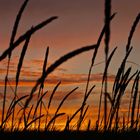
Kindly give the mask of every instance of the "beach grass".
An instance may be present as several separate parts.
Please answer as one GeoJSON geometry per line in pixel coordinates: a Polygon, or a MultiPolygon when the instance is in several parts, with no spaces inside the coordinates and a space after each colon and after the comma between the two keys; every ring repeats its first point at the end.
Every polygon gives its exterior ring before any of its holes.
{"type": "Polygon", "coordinates": [[[111,24],[112,20],[115,20],[116,13],[112,14],[111,11],[111,0],[105,0],[105,14],[104,25],[102,29],[98,39],[96,43],[92,45],[84,46],[70,52],[59,58],[54,62],[48,66],[47,66],[49,54],[49,47],[47,47],[44,60],[44,63],[42,67],[42,73],[31,90],[29,94],[18,97],[18,84],[20,80],[20,76],[21,70],[32,35],[36,32],[49,24],[54,22],[58,17],[54,16],[49,18],[35,26],[33,26],[15,40],[15,38],[22,15],[29,1],[30,0],[25,0],[20,9],[17,15],[13,28],[10,40],[9,47],[1,54],[0,58],[0,62],[7,58],[7,71],[5,76],[5,80],[3,95],[3,102],[1,115],[0,134],[0,138],[10,138],[14,137],[18,138],[47,139],[56,139],[57,136],[63,139],[90,139],[90,137],[100,139],[112,137],[115,138],[130,138],[131,136],[134,138],[140,138],[140,116],[139,111],[140,103],[139,80],[140,73],[139,69],[133,73],[132,71],[132,67],[126,67],[128,58],[131,54],[132,49],[131,42],[132,39],[140,18],[140,14],[138,14],[131,27],[126,46],[126,52],[118,69],[113,82],[113,86],[111,92],[109,92],[108,87],[108,71],[111,62],[114,57],[114,55],[118,48],[116,47],[110,52],[111,24]],[[79,108],[70,116],[64,112],[60,112],[60,110],[67,99],[71,94],[75,94],[75,91],[78,90],[78,86],[74,88],[66,94],[60,102],[56,109],[55,113],[50,117],[50,112],[53,98],[58,89],[61,85],[61,81],[58,82],[52,91],[49,99],[46,99],[46,94],[48,94],[48,91],[44,91],[44,84],[49,75],[55,71],[58,67],[65,63],[72,58],[86,52],[91,50],[93,53],[90,66],[87,77],[86,86],[84,93],[84,97],[82,102],[79,108]],[[96,85],[89,86],[90,82],[91,74],[100,45],[103,39],[104,36],[104,52],[105,56],[104,60],[105,64],[101,83],[99,99],[98,116],[96,122],[93,127],[92,120],[88,120],[87,126],[83,129],[84,120],[88,114],[89,105],[87,103],[88,98],[89,98],[96,85]],[[9,66],[11,61],[12,55],[16,47],[21,47],[21,43],[23,45],[17,66],[16,77],[15,76],[16,82],[14,89],[14,96],[10,103],[8,107],[6,103],[8,82],[9,78],[9,72],[10,68],[9,66]],[[120,111],[121,103],[125,94],[127,89],[130,82],[133,82],[131,89],[131,95],[129,100],[128,109],[128,115],[120,116],[120,111]],[[63,130],[59,131],[57,129],[56,122],[59,117],[60,120],[63,116],[67,116],[63,130]],[[74,130],[72,128],[72,122],[76,115],[77,117],[76,126],[74,130]],[[37,103],[31,104],[35,93],[37,96],[37,103]],[[41,123],[45,119],[45,124],[42,129],[41,123]],[[45,103],[43,99],[48,100],[48,104],[45,103]],[[101,117],[101,111],[103,111],[103,115],[101,117]],[[16,120],[18,115],[18,121],[16,120]]]}

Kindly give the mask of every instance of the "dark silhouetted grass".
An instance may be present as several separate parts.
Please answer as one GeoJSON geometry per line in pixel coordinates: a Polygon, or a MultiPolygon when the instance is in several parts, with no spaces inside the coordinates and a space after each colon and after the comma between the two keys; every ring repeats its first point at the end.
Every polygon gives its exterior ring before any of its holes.
{"type": "Polygon", "coordinates": [[[111,22],[116,14],[111,15],[111,0],[105,0],[105,8],[104,12],[105,16],[103,28],[96,43],[92,45],[82,47],[74,50],[62,56],[52,63],[51,65],[47,66],[49,53],[49,47],[47,47],[46,51],[41,75],[38,79],[28,95],[24,95],[18,98],[18,84],[20,80],[20,75],[24,60],[25,55],[32,36],[33,34],[47,25],[57,18],[57,16],[51,17],[48,19],[31,28],[24,33],[15,40],[20,20],[29,0],[25,0],[22,5],[18,13],[13,27],[12,34],[10,39],[9,48],[4,51],[0,57],[0,62],[8,57],[7,68],[4,85],[4,92],[1,116],[0,133],[0,139],[13,138],[22,139],[54,139],[58,138],[65,139],[106,139],[110,138],[115,139],[129,138],[138,139],[140,138],[140,116],[139,112],[140,104],[139,79],[140,74],[139,70],[133,73],[131,67],[125,68],[128,61],[128,58],[132,51],[131,42],[132,39],[140,18],[140,14],[138,14],[131,27],[126,46],[126,52],[124,57],[118,69],[113,82],[113,87],[109,93],[108,86],[108,71],[111,62],[118,47],[115,47],[110,54],[111,25],[110,27],[111,22]],[[84,90],[83,93],[84,96],[80,106],[73,114],[69,115],[64,112],[60,112],[60,111],[68,97],[72,94],[78,94],[74,91],[78,90],[78,87],[73,88],[73,90],[69,91],[62,99],[56,108],[55,112],[51,115],[51,107],[54,96],[58,89],[61,85],[61,80],[56,84],[51,92],[49,99],[47,97],[48,91],[44,91],[45,82],[49,74],[55,71],[57,68],[70,59],[81,54],[93,50],[93,54],[87,77],[85,92],[84,90]],[[90,118],[83,131],[83,125],[86,119],[90,105],[88,105],[87,101],[89,97],[93,92],[94,88],[96,88],[96,84],[93,84],[89,89],[91,73],[94,67],[97,54],[103,38],[104,36],[104,52],[105,58],[103,62],[105,62],[105,66],[103,70],[103,75],[101,83],[101,92],[99,96],[99,104],[98,113],[97,117],[96,124],[92,124],[92,119],[90,118]],[[23,42],[23,45],[17,66],[16,76],[15,79],[16,83],[14,89],[11,86],[14,96],[8,105],[6,104],[7,94],[7,89],[9,82],[9,75],[10,63],[13,51],[23,42]],[[131,82],[132,82],[130,99],[128,105],[128,114],[121,116],[120,113],[121,103],[128,87],[131,82]],[[56,122],[58,118],[60,119],[65,116],[67,118],[64,120],[65,124],[61,131],[55,131],[58,130],[56,122]],[[38,95],[37,96],[37,100],[33,102],[34,94],[38,95]],[[71,124],[74,119],[76,119],[75,125],[71,124]],[[101,112],[102,108],[104,113],[101,117],[101,112]],[[46,123],[44,125],[42,121],[46,123]],[[11,122],[11,125],[8,124],[11,122]]]}

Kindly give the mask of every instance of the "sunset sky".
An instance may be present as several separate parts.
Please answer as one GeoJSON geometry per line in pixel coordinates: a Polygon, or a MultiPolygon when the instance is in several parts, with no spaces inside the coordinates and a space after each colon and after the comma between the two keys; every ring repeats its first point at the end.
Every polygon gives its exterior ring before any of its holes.
{"type": "MultiPolygon", "coordinates": [[[[32,26],[52,16],[58,16],[59,18],[51,23],[47,26],[38,32],[32,37],[26,57],[26,61],[33,60],[40,60],[44,59],[44,53],[48,45],[50,47],[49,62],[53,62],[53,61],[71,50],[84,46],[96,43],[99,34],[103,26],[104,16],[104,0],[58,0],[60,1],[52,0],[30,0],[24,12],[20,25],[17,36],[24,32],[32,26]]],[[[112,22],[112,36],[111,40],[110,49],[111,50],[118,45],[118,49],[115,55],[114,60],[115,65],[120,63],[122,57],[123,57],[129,31],[132,24],[135,18],[140,11],[140,0],[133,0],[133,2],[130,0],[112,0],[112,13],[117,12],[116,16],[112,22]]],[[[10,35],[17,12],[18,11],[23,0],[0,0],[0,55],[8,46],[10,35]]],[[[62,65],[63,68],[68,70],[68,73],[86,73],[89,66],[92,55],[92,50],[90,53],[86,53],[75,58],[62,65]],[[81,58],[85,58],[81,62],[81,58]]],[[[132,45],[134,48],[129,60],[133,61],[139,64],[138,58],[140,50],[139,47],[140,42],[139,38],[140,34],[140,29],[139,26],[136,32],[132,41],[132,45]]],[[[102,44],[99,55],[96,62],[100,62],[104,60],[104,45],[102,44]]],[[[95,73],[99,72],[95,69],[95,73]]],[[[17,52],[15,56],[18,56],[17,52]]],[[[17,49],[18,52],[21,51],[17,49]]],[[[103,67],[103,63],[101,67],[103,67]]]]}
{"type": "MultiPolygon", "coordinates": [[[[48,60],[48,65],[52,64],[55,60],[72,50],[88,45],[95,44],[101,31],[104,24],[104,0],[30,0],[26,8],[22,17],[18,31],[17,37],[27,31],[32,25],[36,25],[42,21],[52,16],[58,16],[58,18],[41,30],[33,35],[26,54],[20,78],[21,80],[19,84],[19,91],[22,93],[26,93],[25,89],[29,92],[30,86],[34,86],[34,80],[38,79],[41,74],[42,66],[47,46],[49,46],[50,50],[48,60]]],[[[110,76],[109,79],[111,83],[119,65],[121,63],[122,59],[125,54],[125,47],[127,42],[127,38],[132,24],[135,18],[140,11],[140,0],[112,0],[112,13],[117,12],[117,13],[111,24],[111,34],[110,51],[117,46],[118,48],[113,58],[109,71],[110,76]]],[[[81,91],[85,89],[85,85],[89,68],[91,61],[93,51],[91,51],[80,55],[73,58],[62,65],[53,73],[52,73],[48,79],[49,84],[53,87],[58,81],[62,80],[62,86],[60,90],[62,92],[66,92],[78,85],[81,89],[76,92],[80,93],[77,95],[81,95],[81,91]]],[[[0,56],[8,46],[12,29],[16,15],[23,1],[24,0],[0,0],[0,56]]],[[[139,25],[134,35],[131,45],[134,47],[130,56],[128,60],[137,64],[129,63],[127,64],[133,67],[133,72],[140,67],[139,57],[140,51],[140,25],[139,25]]],[[[99,88],[100,86],[99,82],[101,81],[104,68],[104,62],[99,65],[93,67],[92,73],[91,80],[93,84],[97,84],[96,93],[100,92],[99,88]]],[[[14,81],[17,64],[20,54],[21,50],[19,46],[13,53],[11,62],[10,67],[10,73],[9,77],[11,80],[11,85],[15,86],[13,82],[14,81]]],[[[7,61],[3,60],[0,64],[0,94],[3,93],[3,81],[4,79],[7,61]]],[[[95,63],[99,63],[104,61],[104,41],[102,41],[97,58],[95,63]]],[[[81,96],[75,96],[70,99],[77,99],[81,96]]]]}

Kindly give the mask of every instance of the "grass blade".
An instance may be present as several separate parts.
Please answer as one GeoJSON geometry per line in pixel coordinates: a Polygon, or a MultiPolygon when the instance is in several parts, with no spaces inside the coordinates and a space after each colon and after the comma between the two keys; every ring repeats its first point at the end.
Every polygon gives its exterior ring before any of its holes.
{"type": "Polygon", "coordinates": [[[29,35],[26,39],[25,43],[22,50],[18,64],[16,76],[16,83],[15,94],[16,96],[16,92],[19,80],[20,73],[24,59],[25,54],[27,50],[28,45],[31,37],[31,35],[29,35]]]}
{"type": "Polygon", "coordinates": [[[25,126],[24,131],[32,124],[39,119],[45,116],[43,115],[40,116],[34,119],[29,123],[25,126]]]}
{"type": "MultiPolygon", "coordinates": [[[[105,34],[105,41],[104,39],[105,45],[105,60],[106,64],[105,67],[107,66],[108,58],[109,49],[110,37],[110,23],[111,9],[111,0],[105,0],[105,23],[106,27],[105,34]]],[[[106,131],[107,119],[107,101],[106,94],[104,94],[104,128],[106,131]]],[[[105,74],[104,72],[105,76],[104,74],[105,80],[104,93],[105,93],[109,92],[107,91],[108,85],[108,79],[107,68],[105,74]]]]}
{"type": "Polygon", "coordinates": [[[50,126],[53,122],[54,121],[59,117],[65,115],[65,113],[58,113],[60,114],[56,114],[49,122],[46,127],[46,131],[47,129],[48,131],[50,126]]]}
{"type": "MultiPolygon", "coordinates": [[[[12,47],[13,43],[14,42],[17,31],[20,21],[21,18],[25,8],[29,0],[25,0],[20,9],[17,15],[14,25],[11,37],[10,42],[10,46],[8,47],[12,47]]],[[[10,52],[9,55],[11,55],[10,52]]]]}
{"type": "Polygon", "coordinates": [[[75,93],[73,92],[79,88],[77,87],[75,88],[71,91],[63,98],[58,107],[55,113],[55,115],[56,115],[65,101],[72,93],[75,93]]]}
{"type": "Polygon", "coordinates": [[[34,93],[37,89],[38,87],[47,76],[51,73],[59,66],[63,63],[75,56],[87,51],[94,49],[96,49],[94,48],[98,45],[92,45],[90,46],[82,47],[82,48],[75,50],[61,57],[57,60],[51,65],[50,65],[46,71],[45,72],[44,76],[41,76],[37,81],[34,87],[32,88],[29,99],[27,101],[25,104],[25,108],[27,107],[29,103],[32,98],[34,93]]]}
{"type": "Polygon", "coordinates": [[[61,81],[59,82],[58,83],[55,87],[49,99],[48,106],[48,110],[50,108],[51,102],[55,93],[56,93],[56,91],[61,83],[61,81]]]}
{"type": "Polygon", "coordinates": [[[130,48],[132,37],[133,39],[133,35],[140,20],[140,13],[139,13],[136,18],[131,28],[130,32],[127,43],[126,48],[126,52],[128,52],[130,48]]]}
{"type": "Polygon", "coordinates": [[[0,61],[1,61],[6,58],[7,54],[8,55],[18,46],[25,40],[26,40],[26,37],[33,34],[37,31],[39,30],[50,23],[54,20],[58,18],[56,17],[52,17],[48,19],[33,27],[22,35],[13,43],[12,47],[9,48],[4,51],[3,53],[0,57],[0,61]]]}
{"type": "Polygon", "coordinates": [[[134,122],[135,113],[136,101],[138,93],[139,81],[139,77],[140,71],[137,75],[135,82],[135,88],[133,100],[132,107],[131,120],[131,126],[129,127],[133,128],[134,122]]]}

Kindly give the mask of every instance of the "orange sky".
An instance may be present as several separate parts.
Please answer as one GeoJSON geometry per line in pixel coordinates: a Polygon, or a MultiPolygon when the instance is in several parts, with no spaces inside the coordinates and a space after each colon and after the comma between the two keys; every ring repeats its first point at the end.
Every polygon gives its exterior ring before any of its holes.
{"type": "MultiPolygon", "coordinates": [[[[52,16],[58,16],[59,18],[51,23],[49,25],[32,36],[22,69],[20,77],[19,90],[20,94],[24,94],[26,89],[29,92],[31,88],[34,84],[36,79],[37,79],[41,76],[42,66],[47,45],[50,49],[48,60],[48,65],[52,64],[58,58],[72,50],[88,45],[95,44],[97,40],[104,23],[104,0],[38,0],[30,0],[28,5],[26,8],[19,26],[17,37],[23,33],[27,30],[32,26],[52,16]]],[[[140,11],[140,1],[138,0],[118,0],[112,0],[112,13],[117,12],[116,17],[112,20],[111,29],[111,35],[110,50],[117,46],[118,48],[112,61],[109,71],[109,84],[111,85],[115,74],[119,65],[120,64],[125,53],[125,46],[127,42],[127,39],[130,28],[135,18],[140,11]]],[[[64,64],[59,67],[56,71],[49,76],[47,80],[46,85],[50,92],[58,81],[62,80],[62,86],[59,90],[57,95],[55,98],[59,101],[62,96],[59,95],[63,94],[77,86],[81,87],[77,92],[78,95],[72,96],[71,99],[75,105],[80,102],[73,101],[74,99],[78,99],[82,96],[83,90],[85,90],[87,75],[91,61],[92,56],[93,52],[91,51],[75,57],[68,61],[64,64]]],[[[13,25],[17,12],[23,0],[0,0],[0,56],[8,46],[13,25]]],[[[97,58],[95,64],[102,62],[100,65],[96,65],[92,70],[91,81],[92,84],[97,84],[96,90],[92,93],[98,93],[100,92],[99,88],[101,84],[102,75],[104,68],[104,42],[102,41],[97,58]]],[[[138,65],[132,63],[128,63],[128,65],[133,67],[133,73],[140,66],[139,58],[140,46],[139,48],[140,40],[139,38],[140,34],[140,24],[135,33],[132,41],[132,45],[134,48],[128,60],[134,62],[138,65]]],[[[18,61],[21,49],[17,48],[13,54],[10,66],[10,74],[9,78],[10,80],[11,86],[15,87],[15,75],[18,61]]],[[[3,93],[3,83],[6,71],[6,67],[7,61],[3,60],[0,64],[0,94],[3,93]]],[[[8,89],[9,94],[12,89],[8,89]]],[[[94,101],[97,102],[97,96],[94,101]]],[[[90,104],[92,100],[90,97],[90,104]]],[[[128,88],[128,92],[130,92],[128,88]]]]}

